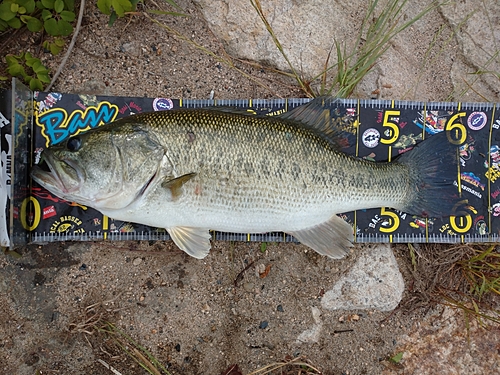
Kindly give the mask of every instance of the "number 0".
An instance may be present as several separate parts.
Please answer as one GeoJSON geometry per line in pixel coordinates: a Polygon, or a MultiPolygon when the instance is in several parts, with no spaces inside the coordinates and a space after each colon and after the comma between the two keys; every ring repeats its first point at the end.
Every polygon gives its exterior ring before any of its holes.
{"type": "Polygon", "coordinates": [[[39,203],[36,198],[31,196],[24,199],[21,206],[20,211],[20,221],[23,228],[29,231],[36,229],[40,222],[41,216],[41,208],[39,203]],[[30,202],[33,204],[33,221],[32,226],[28,225],[27,218],[27,209],[30,202]]]}

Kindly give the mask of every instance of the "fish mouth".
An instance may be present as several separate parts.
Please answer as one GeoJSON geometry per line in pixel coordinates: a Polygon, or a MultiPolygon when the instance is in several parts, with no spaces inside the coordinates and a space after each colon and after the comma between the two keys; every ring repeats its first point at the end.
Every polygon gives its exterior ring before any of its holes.
{"type": "Polygon", "coordinates": [[[83,180],[83,174],[81,170],[74,161],[56,157],[52,152],[45,150],[39,163],[32,168],[31,175],[32,179],[40,185],[58,196],[70,194],[78,190],[83,180]]]}

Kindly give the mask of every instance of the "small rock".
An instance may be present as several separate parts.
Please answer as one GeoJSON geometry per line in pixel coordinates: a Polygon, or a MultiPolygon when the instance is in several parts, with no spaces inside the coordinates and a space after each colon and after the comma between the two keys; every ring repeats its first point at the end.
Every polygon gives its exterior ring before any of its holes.
{"type": "Polygon", "coordinates": [[[138,258],[140,257],[136,258],[133,261],[133,265],[136,266],[140,265],[142,262],[143,261],[142,258],[138,258]]]}
{"type": "Polygon", "coordinates": [[[358,321],[360,320],[360,316],[356,314],[351,314],[353,315],[349,315],[348,320],[351,321],[358,321]]]}
{"type": "Polygon", "coordinates": [[[397,307],[401,300],[404,289],[404,281],[393,253],[389,244],[376,244],[378,245],[364,246],[357,261],[347,274],[340,278],[331,290],[326,291],[321,300],[322,307],[329,310],[369,310],[373,309],[381,311],[390,311],[397,307]]]}
{"type": "Polygon", "coordinates": [[[246,282],[244,283],[243,284],[243,288],[246,292],[250,292],[254,291],[255,285],[255,284],[250,282],[246,282]]]}
{"type": "Polygon", "coordinates": [[[277,306],[277,311],[280,312],[284,312],[284,310],[281,304],[277,306]]]}
{"type": "Polygon", "coordinates": [[[275,349],[275,345],[269,342],[265,342],[261,345],[271,350],[274,350],[275,349]]]}
{"type": "Polygon", "coordinates": [[[121,45],[120,50],[122,52],[130,54],[130,55],[138,57],[139,56],[141,52],[139,46],[134,42],[128,42],[130,43],[125,43],[121,45]]]}
{"type": "Polygon", "coordinates": [[[256,277],[257,277],[261,276],[259,275],[265,272],[266,268],[267,267],[263,264],[261,263],[255,267],[255,271],[256,277]]]}
{"type": "Polygon", "coordinates": [[[262,321],[259,326],[260,329],[264,329],[268,327],[268,322],[266,321],[262,321]]]}

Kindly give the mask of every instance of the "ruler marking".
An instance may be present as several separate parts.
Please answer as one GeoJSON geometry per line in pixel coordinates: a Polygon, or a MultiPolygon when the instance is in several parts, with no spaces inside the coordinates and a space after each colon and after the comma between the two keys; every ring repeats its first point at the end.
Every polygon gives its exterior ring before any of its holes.
{"type": "Polygon", "coordinates": [[[109,219],[108,216],[104,215],[103,216],[103,222],[102,226],[103,230],[103,238],[106,240],[108,237],[109,219]]]}
{"type": "MultiPolygon", "coordinates": [[[[490,129],[488,143],[488,169],[491,168],[491,147],[492,139],[493,125],[495,116],[496,108],[496,104],[494,104],[492,110],[490,125],[490,129]]],[[[488,220],[488,227],[489,237],[491,237],[492,231],[492,212],[491,207],[492,209],[491,202],[491,182],[490,178],[487,178],[488,184],[488,220]]]]}

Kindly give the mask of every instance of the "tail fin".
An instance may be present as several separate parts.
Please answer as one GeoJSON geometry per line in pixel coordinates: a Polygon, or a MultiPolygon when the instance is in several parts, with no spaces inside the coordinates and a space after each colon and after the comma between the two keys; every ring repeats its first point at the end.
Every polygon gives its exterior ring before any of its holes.
{"type": "Polygon", "coordinates": [[[405,153],[396,160],[409,168],[411,186],[411,191],[407,205],[402,210],[408,213],[424,217],[444,217],[452,215],[460,216],[465,214],[464,207],[467,202],[460,199],[456,181],[459,175],[458,162],[458,146],[452,144],[448,141],[445,130],[418,144],[410,151],[405,153]]]}

